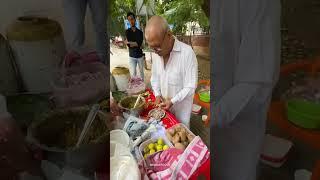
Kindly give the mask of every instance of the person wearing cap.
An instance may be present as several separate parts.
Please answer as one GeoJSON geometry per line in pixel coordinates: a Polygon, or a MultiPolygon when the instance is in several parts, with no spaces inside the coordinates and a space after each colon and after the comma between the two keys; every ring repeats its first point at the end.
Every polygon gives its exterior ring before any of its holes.
{"type": "Polygon", "coordinates": [[[166,20],[160,16],[152,16],[148,22],[145,29],[145,37],[149,46],[155,53],[152,64],[151,85],[156,97],[156,103],[166,110],[170,110],[182,123],[188,127],[190,127],[190,118],[192,110],[193,98],[197,86],[198,74],[198,64],[196,56],[192,48],[188,45],[178,40],[172,33],[166,20]]]}
{"type": "Polygon", "coordinates": [[[126,30],[126,40],[124,41],[127,46],[128,46],[129,50],[129,68],[131,76],[132,77],[138,76],[137,75],[137,65],[139,66],[140,76],[144,81],[144,61],[143,52],[141,48],[143,41],[143,32],[139,29],[136,26],[136,17],[134,13],[130,12],[128,13],[127,14],[127,18],[129,22],[131,27],[126,30]]]}

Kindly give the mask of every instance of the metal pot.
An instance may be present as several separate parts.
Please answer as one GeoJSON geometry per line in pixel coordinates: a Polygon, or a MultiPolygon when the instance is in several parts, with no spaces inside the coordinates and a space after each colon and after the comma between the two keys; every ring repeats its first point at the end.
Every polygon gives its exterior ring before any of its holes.
{"type": "Polygon", "coordinates": [[[141,103],[138,103],[137,107],[133,108],[130,109],[129,106],[132,102],[135,103],[135,102],[138,97],[138,95],[131,95],[133,96],[128,96],[121,99],[119,103],[119,107],[126,112],[133,115],[139,115],[144,109],[145,104],[146,106],[146,102],[145,98],[141,97],[140,102],[141,103]]]}
{"type": "Polygon", "coordinates": [[[28,128],[28,132],[27,139],[36,145],[44,151],[47,156],[48,160],[53,162],[62,166],[66,166],[77,169],[83,170],[87,172],[92,172],[94,171],[107,161],[108,151],[107,146],[109,142],[109,129],[107,125],[106,119],[108,119],[106,114],[101,111],[98,112],[97,116],[99,116],[99,120],[104,121],[102,124],[106,125],[106,132],[96,139],[94,143],[89,144],[85,145],[82,145],[78,148],[73,147],[66,149],[61,148],[57,147],[48,147],[48,145],[40,143],[40,141],[37,137],[37,128],[41,122],[46,121],[46,117],[51,116],[55,113],[68,113],[66,112],[81,113],[86,112],[86,114],[91,110],[87,108],[81,108],[73,108],[65,110],[56,110],[49,113],[41,119],[32,123],[30,127],[28,128]]]}

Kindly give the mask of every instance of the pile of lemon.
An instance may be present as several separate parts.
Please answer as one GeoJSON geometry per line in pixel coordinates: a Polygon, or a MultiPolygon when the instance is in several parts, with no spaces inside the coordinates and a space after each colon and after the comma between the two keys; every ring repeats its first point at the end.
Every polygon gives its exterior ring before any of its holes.
{"type": "Polygon", "coordinates": [[[159,138],[155,143],[151,143],[147,145],[144,149],[144,158],[145,158],[149,155],[151,155],[155,153],[156,152],[165,150],[169,149],[169,146],[165,144],[164,143],[163,139],[161,138],[159,138]]]}

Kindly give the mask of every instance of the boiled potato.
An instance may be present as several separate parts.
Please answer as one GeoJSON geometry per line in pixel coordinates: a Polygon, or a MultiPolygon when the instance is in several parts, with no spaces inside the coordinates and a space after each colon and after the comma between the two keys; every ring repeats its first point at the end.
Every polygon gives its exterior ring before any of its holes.
{"type": "Polygon", "coordinates": [[[179,137],[180,135],[181,142],[183,142],[187,141],[186,131],[185,133],[185,131],[181,131],[180,133],[179,131],[179,137]]]}
{"type": "Polygon", "coordinates": [[[184,145],[181,143],[175,143],[174,147],[175,145],[175,148],[183,150],[185,149],[185,145],[184,145]]]}
{"type": "Polygon", "coordinates": [[[180,138],[179,134],[177,134],[173,137],[173,141],[172,141],[174,144],[180,142],[180,138]]]}

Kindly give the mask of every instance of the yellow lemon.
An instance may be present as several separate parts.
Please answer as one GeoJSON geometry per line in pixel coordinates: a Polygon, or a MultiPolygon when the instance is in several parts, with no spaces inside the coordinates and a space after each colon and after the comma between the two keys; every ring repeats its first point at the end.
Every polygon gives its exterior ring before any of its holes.
{"type": "Polygon", "coordinates": [[[163,148],[163,146],[161,145],[159,145],[156,147],[157,151],[161,151],[163,148]]]}
{"type": "Polygon", "coordinates": [[[155,145],[152,143],[148,145],[149,150],[151,150],[155,148],[155,145]]]}
{"type": "Polygon", "coordinates": [[[159,138],[157,142],[158,145],[164,145],[164,142],[162,138],[159,138]]]}
{"type": "Polygon", "coordinates": [[[169,146],[168,145],[164,145],[163,148],[163,150],[165,150],[169,149],[169,146]]]}
{"type": "Polygon", "coordinates": [[[153,150],[152,148],[149,153],[150,153],[150,155],[154,154],[155,152],[154,148],[153,150]]]}

